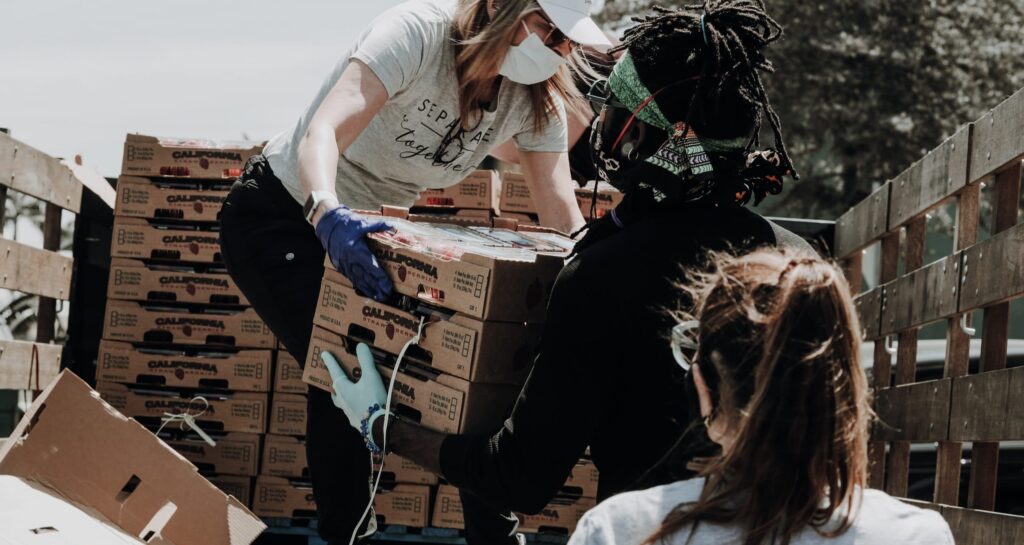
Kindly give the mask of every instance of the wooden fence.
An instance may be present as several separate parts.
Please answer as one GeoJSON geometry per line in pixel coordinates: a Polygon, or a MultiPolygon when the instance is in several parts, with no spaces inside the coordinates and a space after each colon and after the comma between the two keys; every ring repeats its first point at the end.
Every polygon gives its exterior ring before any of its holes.
{"type": "Polygon", "coordinates": [[[78,213],[83,189],[82,178],[96,176],[78,165],[69,164],[47,155],[0,132],[0,288],[38,296],[37,331],[35,342],[0,340],[0,389],[23,390],[38,390],[46,386],[59,372],[62,347],[53,343],[57,300],[68,300],[72,283],[73,260],[57,253],[60,243],[62,210],[78,213]],[[45,221],[43,227],[43,249],[2,238],[6,198],[11,190],[45,201],[45,221]]]}
{"type": "Polygon", "coordinates": [[[839,218],[836,227],[835,254],[842,261],[855,291],[860,291],[864,248],[880,242],[880,279],[878,288],[861,292],[856,299],[865,340],[874,342],[873,386],[879,422],[871,432],[871,486],[901,497],[907,496],[911,443],[938,444],[933,502],[923,505],[941,512],[952,527],[958,544],[1001,545],[1024,543],[1024,517],[990,512],[995,506],[1000,441],[1024,440],[1024,366],[1006,370],[1010,300],[1024,296],[1024,225],[1018,225],[1024,146],[1024,89],[955,134],[839,218]],[[943,379],[915,383],[919,329],[934,322],[946,322],[947,344],[943,379]],[[927,214],[948,204],[956,204],[954,246],[952,254],[931,263],[924,263],[927,214]],[[972,312],[983,312],[980,362],[976,373],[969,373],[972,312]],[[992,194],[992,223],[990,237],[978,243],[982,187],[987,183],[992,194]],[[959,505],[961,465],[964,442],[972,443],[969,486],[966,505],[959,505]]]}

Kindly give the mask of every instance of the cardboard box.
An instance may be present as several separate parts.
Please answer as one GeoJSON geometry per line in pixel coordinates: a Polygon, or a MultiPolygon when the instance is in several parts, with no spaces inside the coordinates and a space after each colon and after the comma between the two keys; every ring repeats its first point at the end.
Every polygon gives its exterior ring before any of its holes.
{"type": "MultiPolygon", "coordinates": [[[[248,392],[211,394],[169,390],[155,390],[102,381],[97,381],[97,389],[105,401],[123,413],[150,427],[158,428],[166,413],[180,414],[186,412],[193,415],[198,425],[205,431],[260,433],[266,432],[267,394],[248,392]],[[202,397],[205,402],[195,397],[202,397]]],[[[178,423],[168,424],[180,428],[178,423]]]]}
{"type": "Polygon", "coordinates": [[[104,339],[119,341],[192,345],[203,345],[238,348],[257,348],[270,349],[275,346],[275,338],[266,325],[252,309],[221,311],[160,307],[125,301],[108,300],[105,311],[104,339]]]}
{"type": "Polygon", "coordinates": [[[180,261],[204,263],[218,263],[222,261],[220,251],[219,234],[211,227],[192,225],[162,223],[139,218],[115,216],[111,249],[111,257],[180,261]]]}
{"type": "Polygon", "coordinates": [[[465,525],[463,509],[458,489],[452,485],[443,484],[438,487],[434,504],[431,526],[437,528],[464,529],[465,525]]]}
{"type": "Polygon", "coordinates": [[[499,208],[502,213],[507,212],[513,212],[523,214],[538,214],[538,210],[532,198],[529,186],[527,183],[523,174],[511,172],[504,172],[501,176],[501,195],[499,204],[499,208]]]}
{"type": "Polygon", "coordinates": [[[158,137],[135,134],[127,134],[125,142],[121,174],[139,176],[170,176],[184,178],[211,179],[227,179],[239,177],[248,158],[262,152],[264,143],[233,141],[218,141],[203,139],[189,139],[158,137]]]}
{"type": "Polygon", "coordinates": [[[200,272],[201,268],[190,266],[147,265],[141,261],[123,258],[112,258],[108,283],[108,298],[129,300],[226,305],[249,305],[248,301],[228,274],[224,273],[200,272]]]}
{"type": "Polygon", "coordinates": [[[268,430],[270,434],[301,436],[306,436],[307,414],[307,400],[305,395],[274,393],[272,397],[270,419],[268,430]]]}
{"type": "Polygon", "coordinates": [[[516,224],[530,226],[539,226],[540,224],[537,214],[528,214],[502,211],[499,219],[516,222],[516,224]]]}
{"type": "Polygon", "coordinates": [[[262,467],[259,473],[266,475],[290,478],[309,478],[309,471],[307,462],[306,445],[305,441],[297,437],[274,435],[267,435],[264,444],[262,467]]]}
{"type": "Polygon", "coordinates": [[[401,525],[416,528],[426,528],[430,521],[430,487],[423,485],[398,484],[391,488],[380,486],[374,500],[374,508],[378,521],[378,526],[391,525],[401,525]]]}
{"type": "Polygon", "coordinates": [[[316,508],[311,485],[308,481],[296,480],[270,476],[259,476],[256,480],[256,488],[253,500],[253,511],[256,515],[264,517],[299,518],[316,518],[316,508]]]}
{"type": "Polygon", "coordinates": [[[253,484],[253,478],[246,476],[224,475],[211,475],[207,477],[212,484],[225,493],[236,498],[241,502],[248,506],[252,506],[253,484]]]}
{"type": "Polygon", "coordinates": [[[595,465],[589,460],[580,460],[574,467],[569,477],[563,487],[563,491],[586,498],[597,498],[599,479],[599,474],[595,465]]]}
{"type": "Polygon", "coordinates": [[[621,203],[624,194],[606,182],[590,182],[587,186],[575,189],[576,200],[585,219],[589,220],[601,218],[615,208],[621,203]],[[597,185],[598,191],[596,202],[596,215],[591,215],[591,206],[594,198],[593,194],[595,185],[597,185]]]}
{"type": "Polygon", "coordinates": [[[142,384],[175,387],[208,388],[263,392],[269,391],[272,365],[272,350],[242,350],[234,353],[228,352],[219,353],[207,351],[190,350],[137,347],[129,343],[109,341],[100,342],[96,375],[98,380],[135,384],[142,384]]]}
{"type": "Polygon", "coordinates": [[[531,238],[526,234],[505,230],[493,230],[438,224],[427,225],[392,219],[395,230],[368,235],[369,245],[381,266],[387,271],[398,293],[480,319],[513,322],[543,322],[550,291],[568,253],[563,246],[531,238]]]}
{"type": "Polygon", "coordinates": [[[492,170],[477,170],[455,185],[445,188],[423,190],[414,205],[418,207],[448,209],[466,209],[497,210],[498,206],[501,183],[497,173],[492,170]]]}
{"type": "MultiPolygon", "coordinates": [[[[381,478],[383,482],[431,485],[438,485],[438,476],[407,459],[390,452],[384,458],[384,471],[381,478]]],[[[377,471],[380,469],[380,463],[376,463],[373,470],[377,471]]]]}
{"type": "Polygon", "coordinates": [[[0,505],[4,509],[0,513],[0,543],[16,545],[34,543],[75,543],[113,545],[138,545],[143,543],[138,537],[128,534],[102,517],[65,499],[44,485],[28,479],[7,475],[0,475],[0,505]]]}
{"type": "MultiPolygon", "coordinates": [[[[420,343],[408,350],[406,357],[421,364],[428,365],[434,369],[469,381],[514,384],[522,384],[531,367],[540,338],[542,326],[537,324],[480,321],[467,316],[457,314],[450,317],[429,321],[423,328],[420,343]]],[[[314,319],[314,324],[336,333],[350,337],[392,354],[398,354],[406,343],[415,336],[420,324],[420,317],[357,294],[340,273],[328,267],[325,271],[314,319]]]]}
{"type": "Polygon", "coordinates": [[[582,498],[574,501],[556,498],[537,515],[518,515],[520,519],[519,531],[526,533],[552,533],[564,535],[571,535],[579,521],[588,510],[596,506],[596,500],[589,498],[582,498]]]}
{"type": "Polygon", "coordinates": [[[277,360],[275,372],[274,387],[274,391],[284,393],[307,394],[307,385],[302,381],[303,369],[295,359],[285,349],[279,349],[277,353],[277,360]]]}
{"type": "MultiPolygon", "coordinates": [[[[474,383],[452,376],[409,364],[404,360],[397,379],[392,400],[392,410],[407,420],[415,421],[428,428],[447,433],[469,433],[495,431],[509,415],[521,389],[518,385],[474,383]]],[[[314,327],[304,379],[312,385],[331,392],[331,378],[319,355],[325,351],[331,352],[351,377],[359,364],[357,357],[348,351],[342,337],[320,328],[314,327]]],[[[390,380],[395,358],[377,351],[378,370],[386,383],[390,380]]]]}
{"type": "MultiPolygon", "coordinates": [[[[223,494],[198,473],[197,469],[136,422],[118,413],[77,377],[66,369],[35,401],[0,452],[0,474],[16,477],[32,486],[7,486],[9,478],[0,487],[0,494],[13,500],[2,504],[24,510],[25,518],[3,511],[11,523],[0,524],[0,540],[10,543],[118,543],[117,539],[103,540],[98,534],[76,531],[82,513],[137,538],[124,543],[158,542],[164,545],[207,543],[251,544],[266,526],[239,501],[223,494]],[[54,528],[60,536],[39,537],[32,529],[54,528]],[[71,509],[57,510],[61,503],[71,504],[79,513],[71,509]]],[[[98,523],[93,529],[102,532],[98,523]]]]}
{"type": "MultiPolygon", "coordinates": [[[[260,436],[255,434],[237,433],[209,433],[217,445],[212,447],[195,433],[168,433],[167,426],[160,436],[164,442],[195,465],[203,474],[224,474],[244,476],[256,476],[259,470],[260,436]]],[[[243,499],[240,495],[235,498],[243,499]]],[[[174,430],[179,430],[175,425],[174,430]]]]}
{"type": "Polygon", "coordinates": [[[231,186],[225,183],[215,184],[204,184],[192,182],[152,180],[134,176],[122,176],[117,180],[115,215],[145,218],[215,222],[231,186]]]}
{"type": "Polygon", "coordinates": [[[431,223],[438,223],[453,224],[468,227],[492,227],[494,223],[494,216],[489,216],[485,217],[463,216],[448,213],[438,212],[434,212],[424,209],[412,209],[405,218],[412,222],[433,224],[431,223]]]}

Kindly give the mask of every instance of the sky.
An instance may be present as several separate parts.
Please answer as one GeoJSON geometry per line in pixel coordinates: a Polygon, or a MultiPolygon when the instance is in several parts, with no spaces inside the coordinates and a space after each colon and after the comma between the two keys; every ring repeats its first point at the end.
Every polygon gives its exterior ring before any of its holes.
{"type": "Polygon", "coordinates": [[[13,137],[53,156],[69,158],[81,153],[84,163],[108,178],[119,174],[124,138],[128,132],[165,136],[264,140],[287,128],[299,117],[334,64],[377,14],[396,4],[399,0],[293,0],[289,2],[264,0],[4,0],[0,22],[0,125],[10,129],[13,137]]]}

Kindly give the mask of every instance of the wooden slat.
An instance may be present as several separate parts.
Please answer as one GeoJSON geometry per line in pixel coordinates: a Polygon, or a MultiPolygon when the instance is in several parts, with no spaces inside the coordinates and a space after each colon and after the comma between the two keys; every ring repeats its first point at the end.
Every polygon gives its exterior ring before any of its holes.
{"type": "Polygon", "coordinates": [[[945,439],[948,429],[950,393],[952,382],[949,378],[939,380],[887,388],[876,393],[876,409],[880,421],[873,429],[872,437],[877,440],[927,442],[945,439]]]}
{"type": "Polygon", "coordinates": [[[964,442],[977,440],[984,441],[992,441],[1016,439],[1007,435],[1008,399],[1012,380],[1015,374],[1024,377],[1024,367],[1012,370],[1007,370],[977,374],[953,379],[952,402],[950,420],[950,439],[964,442]]]}
{"type": "Polygon", "coordinates": [[[949,317],[957,313],[957,295],[959,279],[960,255],[956,254],[939,260],[900,278],[884,287],[884,305],[879,333],[882,336],[949,317]]]}
{"type": "Polygon", "coordinates": [[[41,344],[19,341],[0,341],[0,390],[14,390],[43,389],[58,375],[60,368],[62,345],[41,344]],[[39,384],[36,383],[35,374],[32,364],[32,348],[34,344],[37,348],[39,360],[39,384]]]}
{"type": "MultiPolygon", "coordinates": [[[[888,283],[895,279],[898,273],[899,251],[899,231],[891,231],[881,239],[880,266],[880,284],[888,283]]],[[[873,358],[873,388],[876,393],[890,386],[892,366],[891,355],[886,351],[884,339],[875,342],[873,358]]],[[[887,471],[886,464],[885,443],[881,441],[873,441],[871,452],[873,456],[870,461],[870,480],[873,487],[880,488],[884,486],[887,471]]],[[[881,304],[884,305],[884,296],[881,304]]]]}
{"type": "Polygon", "coordinates": [[[1005,420],[1005,430],[1002,439],[1007,440],[1024,439],[1024,405],[1021,401],[1024,397],[1024,367],[1018,367],[1011,370],[999,372],[1010,373],[1010,383],[1008,389],[1008,396],[1007,411],[1001,418],[1005,420]]]}
{"type": "Polygon", "coordinates": [[[0,239],[0,288],[65,300],[69,299],[72,269],[72,259],[52,252],[31,247],[5,239],[0,239]]]}
{"type": "Polygon", "coordinates": [[[967,174],[971,125],[966,125],[908,169],[892,180],[889,220],[889,229],[898,228],[914,218],[939,205],[944,200],[954,194],[967,184],[967,174]]]}
{"type": "Polygon", "coordinates": [[[876,340],[880,338],[880,323],[883,293],[884,289],[880,287],[855,297],[854,302],[857,312],[861,328],[863,339],[867,341],[876,340]]]}
{"type": "Polygon", "coordinates": [[[940,512],[949,524],[957,545],[1018,545],[1024,542],[1024,517],[969,509],[965,509],[943,505],[940,512]]]}
{"type": "MultiPolygon", "coordinates": [[[[35,342],[48,343],[55,339],[56,329],[56,301],[53,297],[40,296],[37,305],[36,335],[35,342]]],[[[61,220],[62,210],[57,206],[47,202],[45,209],[45,217],[43,227],[43,246],[45,250],[55,251],[59,249],[61,233],[61,220]]]]}
{"type": "Polygon", "coordinates": [[[1024,223],[997,235],[966,250],[963,268],[962,291],[959,304],[959,311],[964,312],[1000,302],[1024,293],[1024,223]]]}
{"type": "Polygon", "coordinates": [[[890,183],[886,183],[839,218],[836,223],[835,248],[836,257],[844,258],[868,245],[885,234],[887,230],[890,183]]]}
{"type": "Polygon", "coordinates": [[[969,180],[974,181],[997,171],[1012,161],[1024,155],[1024,90],[1020,90],[974,123],[969,180]]]}
{"type": "Polygon", "coordinates": [[[77,213],[80,209],[82,185],[73,175],[70,169],[59,160],[29,146],[4,134],[0,134],[0,184],[77,213]]]}

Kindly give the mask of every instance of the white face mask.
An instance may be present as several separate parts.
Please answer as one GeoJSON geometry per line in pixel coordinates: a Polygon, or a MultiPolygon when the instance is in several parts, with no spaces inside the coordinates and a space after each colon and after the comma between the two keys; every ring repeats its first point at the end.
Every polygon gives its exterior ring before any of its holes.
{"type": "Polygon", "coordinates": [[[536,84],[551,78],[566,61],[562,56],[546,46],[538,36],[527,28],[528,35],[518,46],[511,46],[498,73],[514,82],[526,85],[536,84]]]}

